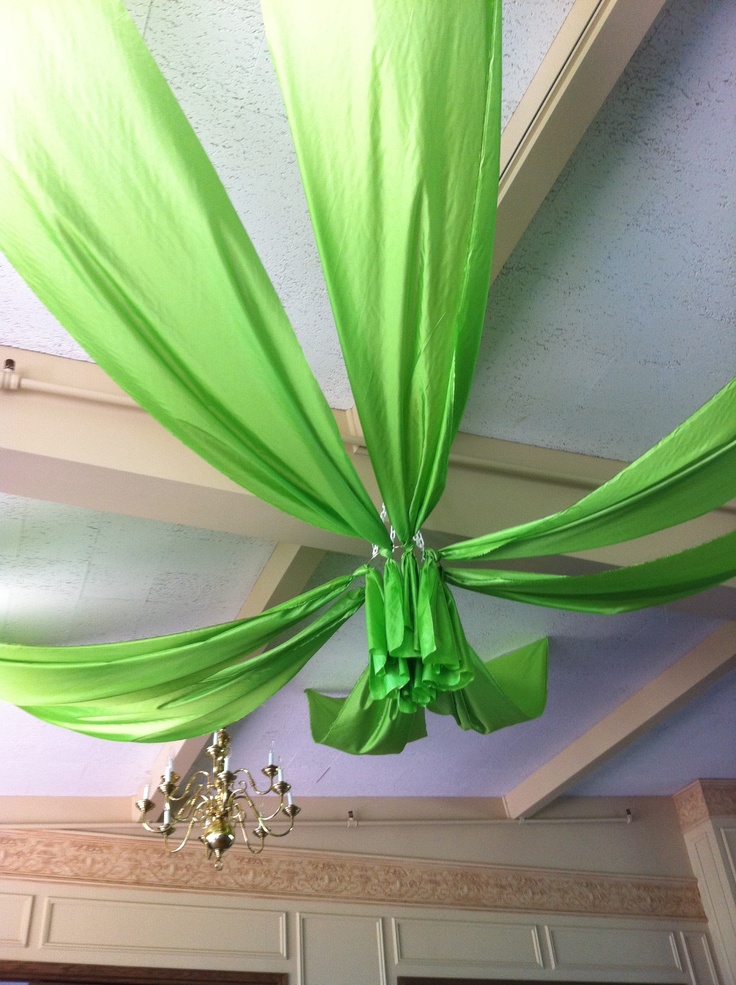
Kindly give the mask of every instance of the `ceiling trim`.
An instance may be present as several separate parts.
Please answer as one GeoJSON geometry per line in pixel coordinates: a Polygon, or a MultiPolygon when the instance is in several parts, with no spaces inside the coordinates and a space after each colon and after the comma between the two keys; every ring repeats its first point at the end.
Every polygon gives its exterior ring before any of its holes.
{"type": "Polygon", "coordinates": [[[736,666],[736,622],[727,622],[595,725],[505,795],[504,800],[508,817],[517,818],[533,815],[573,785],[687,703],[736,666]]]}
{"type": "Polygon", "coordinates": [[[412,860],[281,848],[268,850],[256,858],[237,848],[231,849],[221,873],[203,863],[200,851],[183,852],[174,862],[158,843],[138,838],[47,832],[41,840],[36,831],[0,831],[0,877],[82,884],[225,893],[289,900],[314,900],[505,912],[582,914],[595,916],[695,920],[705,920],[695,879],[617,876],[610,874],[412,860]]]}

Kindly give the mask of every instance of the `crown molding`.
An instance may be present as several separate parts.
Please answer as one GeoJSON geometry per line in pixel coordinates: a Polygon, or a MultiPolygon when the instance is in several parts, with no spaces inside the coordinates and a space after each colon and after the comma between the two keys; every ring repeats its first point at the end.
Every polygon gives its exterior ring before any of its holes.
{"type": "Polygon", "coordinates": [[[736,817],[736,780],[701,779],[696,781],[684,788],[673,796],[682,832],[687,832],[702,823],[714,817],[736,817]]]}
{"type": "Polygon", "coordinates": [[[229,854],[224,869],[217,873],[194,846],[172,859],[157,842],[134,838],[48,831],[41,839],[38,832],[5,830],[0,835],[0,877],[99,886],[232,894],[266,898],[509,912],[547,913],[640,918],[705,920],[696,880],[629,876],[541,869],[453,864],[428,861],[273,848],[256,858],[234,848],[229,854]]]}

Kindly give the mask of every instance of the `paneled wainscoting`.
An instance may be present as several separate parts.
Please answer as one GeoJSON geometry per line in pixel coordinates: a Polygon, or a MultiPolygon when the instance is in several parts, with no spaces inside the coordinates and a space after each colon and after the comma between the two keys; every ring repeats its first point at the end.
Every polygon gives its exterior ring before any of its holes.
{"type": "Polygon", "coordinates": [[[4,831],[0,836],[0,959],[11,960],[286,973],[292,985],[393,985],[402,977],[669,983],[687,985],[728,985],[717,973],[698,894],[692,880],[633,877],[403,860],[302,851],[274,851],[268,858],[230,857],[222,875],[207,867],[199,853],[168,859],[157,846],[134,840],[66,834],[4,831]]]}

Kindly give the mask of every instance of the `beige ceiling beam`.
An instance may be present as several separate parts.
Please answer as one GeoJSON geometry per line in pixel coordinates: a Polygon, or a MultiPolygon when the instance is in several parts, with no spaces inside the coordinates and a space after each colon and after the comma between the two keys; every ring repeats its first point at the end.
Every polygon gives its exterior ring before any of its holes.
{"type": "Polygon", "coordinates": [[[709,686],[736,666],[736,622],[727,622],[589,730],[546,763],[504,797],[507,814],[511,819],[533,815],[587,775],[705,690],[709,686]]]}
{"type": "Polygon", "coordinates": [[[0,369],[6,388],[0,388],[0,491],[108,512],[310,546],[315,548],[360,553],[365,549],[362,541],[324,532],[288,516],[251,495],[200,458],[132,402],[97,365],[2,346],[0,360],[13,359],[16,370],[11,374],[0,369]]]}
{"type": "Polygon", "coordinates": [[[503,133],[501,148],[501,170],[494,250],[493,277],[497,275],[514,249],[585,132],[667,0],[577,0],[503,133]]]}
{"type": "MultiPolygon", "coordinates": [[[[236,617],[240,619],[254,616],[303,592],[308,582],[324,555],[324,551],[293,544],[279,543],[267,562],[236,617]]],[[[207,735],[166,744],[161,747],[152,765],[149,782],[152,793],[156,790],[170,760],[176,773],[185,778],[204,749],[210,743],[207,735]]],[[[163,810],[163,803],[160,793],[156,792],[150,798],[163,810]]],[[[142,798],[145,786],[141,786],[133,800],[142,798]]],[[[138,820],[139,814],[133,802],[132,815],[134,820],[138,820]]],[[[223,726],[231,724],[224,721],[223,726]]]]}
{"type": "MultiPolygon", "coordinates": [[[[0,357],[16,359],[16,376],[42,385],[40,389],[0,390],[0,491],[104,511],[205,528],[362,556],[366,545],[358,539],[342,537],[298,521],[252,496],[199,458],[140,409],[80,398],[85,393],[125,396],[99,368],[92,364],[5,348],[0,357]],[[53,387],[62,387],[67,395],[50,392],[53,387]]],[[[618,472],[624,463],[460,433],[453,448],[445,495],[425,526],[438,545],[518,524],[564,509],[618,472]]],[[[570,573],[596,569],[597,564],[620,566],[677,551],[736,529],[736,509],[733,504],[690,523],[634,542],[603,548],[574,558],[576,565],[563,570],[570,573]]],[[[379,496],[355,413],[337,411],[336,416],[353,464],[376,502],[379,496]]]]}

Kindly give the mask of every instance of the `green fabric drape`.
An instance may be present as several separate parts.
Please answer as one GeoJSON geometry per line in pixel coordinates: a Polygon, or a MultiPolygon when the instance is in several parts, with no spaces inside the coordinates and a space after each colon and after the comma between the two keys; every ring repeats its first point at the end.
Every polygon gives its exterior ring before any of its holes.
{"type": "Polygon", "coordinates": [[[473,730],[482,734],[486,734],[539,717],[545,709],[547,696],[548,640],[544,638],[506,655],[484,662],[473,652],[475,676],[471,683],[460,690],[440,694],[428,710],[436,713],[452,715],[463,730],[473,730]]]}
{"type": "Polygon", "coordinates": [[[182,679],[208,675],[239,661],[314,614],[345,591],[354,579],[364,574],[362,567],[352,575],[340,577],[255,616],[225,624],[164,636],[116,643],[75,646],[34,646],[0,643],[0,699],[19,705],[42,705],[48,703],[74,703],[90,699],[113,697],[128,690],[136,690],[164,685],[175,677],[182,679]]]}
{"type": "Polygon", "coordinates": [[[736,378],[664,439],[606,483],[566,510],[535,521],[449,546],[438,552],[442,560],[471,560],[489,557],[502,558],[529,557],[585,550],[639,537],[700,516],[736,497],[736,378]]]}
{"type": "Polygon", "coordinates": [[[704,590],[736,575],[736,531],[696,547],[645,563],[588,575],[569,576],[470,568],[443,567],[443,575],[450,584],[482,593],[532,604],[583,612],[613,614],[637,610],[673,601],[704,590]]]}
{"type": "MultiPolygon", "coordinates": [[[[41,648],[46,674],[41,676],[41,686],[18,693],[12,689],[13,671],[22,688],[23,670],[13,666],[13,648],[4,645],[0,653],[0,697],[10,699],[30,713],[48,722],[92,736],[125,741],[157,742],[198,736],[244,717],[280,689],[363,603],[364,589],[344,591],[350,577],[313,592],[264,615],[203,631],[109,646],[41,648]],[[284,630],[317,608],[317,603],[332,598],[341,591],[341,595],[307,627],[265,653],[242,660],[261,645],[277,615],[281,615],[284,630]],[[59,695],[49,695],[48,688],[54,678],[62,683],[59,695]],[[121,667],[119,647],[129,647],[129,660],[121,667]],[[79,690],[86,671],[88,688],[79,690]],[[6,671],[12,685],[6,692],[6,671]],[[76,682],[67,687],[68,677],[76,682]]],[[[33,647],[17,647],[20,657],[33,661],[33,647]]]]}
{"type": "Polygon", "coordinates": [[[391,696],[397,700],[399,710],[410,713],[433,702],[439,691],[460,689],[471,681],[474,673],[463,630],[452,596],[441,581],[435,557],[430,552],[420,570],[413,553],[405,553],[400,566],[391,558],[386,559],[382,582],[378,572],[370,567],[366,572],[366,622],[369,658],[369,683],[372,697],[377,700],[391,696]]]}
{"type": "Polygon", "coordinates": [[[492,0],[465,0],[461,3],[327,0],[280,0],[263,4],[267,33],[284,97],[335,319],[359,415],[382,496],[401,542],[407,544],[437,502],[444,488],[449,450],[465,406],[476,361],[488,295],[498,183],[500,136],[501,6],[492,0]]]}
{"type": "Polygon", "coordinates": [[[400,753],[409,743],[427,736],[424,707],[417,708],[410,713],[403,713],[396,698],[374,699],[371,695],[368,668],[361,676],[347,698],[331,697],[310,689],[306,692],[309,705],[311,733],[315,741],[354,755],[384,755],[400,753]]]}
{"type": "MultiPolygon", "coordinates": [[[[239,719],[289,681],[327,638],[366,601],[369,665],[347,699],[309,693],[314,738],[347,752],[393,753],[425,734],[425,710],[453,715],[460,727],[486,732],[542,714],[548,654],[544,641],[484,664],[467,642],[448,584],[526,602],[591,612],[622,612],[679,598],[736,574],[736,533],[648,564],[588,576],[566,577],[443,566],[440,561],[533,556],[598,547],[666,528],[717,507],[736,493],[736,383],[726,388],[675,432],[600,489],[562,513],[418,557],[406,550],[397,564],[389,536],[346,455],[334,422],[279,300],[214,170],[120,3],[113,1],[0,0],[0,246],[40,298],[110,375],[168,429],[225,474],[268,502],[310,523],[379,545],[382,571],[365,567],[366,589],[347,590],[352,577],[334,581],[254,619],[149,641],[71,648],[0,647],[0,696],[55,724],[115,740],[158,741],[190,737],[239,719]],[[264,654],[244,659],[308,618],[314,620],[264,654]]],[[[264,11],[343,351],[379,486],[402,545],[408,545],[443,492],[449,452],[471,385],[486,305],[497,194],[500,100],[500,5],[498,1],[268,0],[264,11]]]]}
{"type": "MultiPolygon", "coordinates": [[[[440,714],[452,715],[461,728],[485,734],[538,717],[544,710],[546,699],[548,641],[542,639],[509,654],[483,663],[466,643],[474,668],[475,678],[461,689],[438,694],[427,710],[440,714]]],[[[371,693],[369,673],[366,669],[347,698],[335,698],[308,689],[312,734],[315,741],[354,754],[382,755],[399,753],[411,742],[426,736],[425,709],[421,707],[402,713],[397,695],[376,699],[371,693]]]]}
{"type": "Polygon", "coordinates": [[[0,0],[0,247],[40,299],[95,360],[156,419],[219,470],[266,501],[309,523],[386,545],[387,534],[347,456],[331,412],[308,365],[281,304],[211,164],[122,5],[115,0],[78,0],[64,5],[52,0],[0,0]]]}

